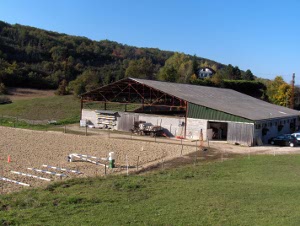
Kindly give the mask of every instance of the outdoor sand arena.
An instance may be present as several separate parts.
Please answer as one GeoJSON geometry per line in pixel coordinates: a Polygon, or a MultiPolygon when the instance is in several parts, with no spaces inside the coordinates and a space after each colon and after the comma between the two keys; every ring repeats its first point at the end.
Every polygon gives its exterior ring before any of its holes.
{"type": "MultiPolygon", "coordinates": [[[[126,173],[126,154],[128,157],[128,162],[132,169],[136,167],[138,156],[141,168],[163,158],[167,159],[178,156],[181,151],[181,146],[172,144],[163,144],[151,142],[117,139],[110,138],[97,135],[91,136],[84,136],[80,135],[66,134],[59,132],[48,132],[19,129],[3,127],[0,127],[0,156],[1,160],[0,175],[7,178],[30,184],[33,187],[46,185],[52,182],[45,181],[22,176],[13,174],[9,171],[13,170],[53,179],[54,180],[59,180],[61,178],[46,174],[38,173],[26,169],[29,168],[34,168],[52,171],[56,171],[42,167],[43,164],[78,170],[84,173],[81,175],[67,173],[68,178],[100,175],[104,175],[104,167],[86,162],[68,162],[67,159],[68,154],[74,153],[91,155],[98,157],[107,157],[109,152],[113,151],[116,155],[116,164],[118,168],[113,171],[107,170],[109,174],[122,171],[119,166],[123,166],[122,170],[126,173]],[[7,155],[10,155],[11,161],[9,164],[7,161],[7,155]]],[[[8,182],[0,181],[0,192],[3,193],[24,189],[25,187],[8,182]]],[[[184,154],[195,150],[193,147],[184,147],[184,154]]]]}
{"type": "MultiPolygon", "coordinates": [[[[0,176],[30,184],[33,187],[45,186],[52,182],[45,181],[13,174],[9,171],[13,170],[52,179],[54,181],[62,180],[60,178],[50,175],[31,171],[26,168],[36,168],[60,173],[60,171],[43,168],[42,164],[82,171],[82,175],[67,173],[68,177],[63,179],[78,177],[84,177],[100,175],[104,175],[104,167],[86,162],[67,162],[67,156],[72,153],[85,154],[103,158],[108,156],[108,153],[113,151],[116,155],[116,164],[117,168],[113,170],[108,169],[107,174],[126,173],[126,155],[128,156],[129,170],[134,171],[136,170],[137,161],[139,156],[139,169],[144,169],[148,167],[164,161],[173,159],[180,156],[182,147],[178,141],[166,139],[160,140],[166,142],[173,142],[173,144],[154,142],[152,137],[141,137],[150,141],[132,140],[124,135],[114,134],[118,139],[99,134],[86,136],[82,135],[66,134],[59,132],[52,132],[36,131],[4,127],[0,127],[0,176]],[[8,155],[10,155],[11,163],[6,162],[8,155]]],[[[300,153],[300,147],[293,148],[287,147],[261,146],[263,147],[246,147],[227,144],[223,142],[210,142],[209,154],[212,155],[212,150],[223,158],[223,153],[262,154],[281,154],[300,153]]],[[[26,189],[23,186],[0,180],[0,194],[26,189]]],[[[183,156],[195,152],[195,142],[184,142],[187,146],[183,146],[183,156]]]]}

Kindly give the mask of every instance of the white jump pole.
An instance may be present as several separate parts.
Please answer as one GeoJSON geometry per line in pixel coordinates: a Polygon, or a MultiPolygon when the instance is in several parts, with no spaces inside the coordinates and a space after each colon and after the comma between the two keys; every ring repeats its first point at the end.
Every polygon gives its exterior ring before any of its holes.
{"type": "Polygon", "coordinates": [[[31,170],[37,172],[44,173],[52,175],[61,177],[65,177],[66,175],[65,174],[61,174],[54,172],[43,170],[32,168],[28,168],[26,169],[31,170]]]}
{"type": "Polygon", "coordinates": [[[101,158],[93,156],[80,154],[73,154],[84,158],[89,158],[98,160],[102,160],[106,161],[108,159],[106,158],[101,158]]]}
{"type": "Polygon", "coordinates": [[[14,183],[19,185],[28,186],[28,187],[31,185],[24,183],[13,180],[3,177],[0,177],[0,181],[1,180],[14,183]]]}
{"type": "Polygon", "coordinates": [[[74,153],[70,154],[69,153],[69,157],[76,156],[79,158],[89,158],[99,160],[107,161],[109,159],[107,158],[101,158],[93,156],[85,155],[74,153]]]}
{"type": "MultiPolygon", "coordinates": [[[[90,160],[89,158],[85,157],[82,156],[88,156],[86,155],[74,154],[70,154],[68,157],[68,161],[71,162],[73,161],[73,157],[76,157],[84,161],[90,162],[95,164],[97,165],[101,165],[107,167],[109,167],[105,165],[107,164],[103,164],[96,161],[90,160]]],[[[108,161],[107,160],[107,158],[99,158],[92,156],[93,157],[99,159],[108,161]]]]}
{"type": "Polygon", "coordinates": [[[82,174],[82,172],[75,170],[73,170],[65,168],[61,168],[48,165],[42,165],[42,166],[47,168],[54,169],[62,171],[74,173],[78,174],[82,174]]]}
{"type": "Polygon", "coordinates": [[[78,157],[81,159],[88,162],[94,163],[94,164],[103,166],[107,167],[109,167],[105,165],[107,164],[98,163],[100,162],[93,161],[87,158],[82,158],[78,157]]]}
{"type": "Polygon", "coordinates": [[[46,178],[33,175],[25,173],[23,173],[15,171],[11,171],[11,173],[15,174],[29,177],[37,179],[39,179],[47,181],[51,181],[51,179],[46,178]]]}

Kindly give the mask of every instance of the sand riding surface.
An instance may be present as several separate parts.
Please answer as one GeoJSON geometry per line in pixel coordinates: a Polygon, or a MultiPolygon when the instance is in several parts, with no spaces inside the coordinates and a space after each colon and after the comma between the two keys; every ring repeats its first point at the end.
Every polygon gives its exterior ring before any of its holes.
{"type": "MultiPolygon", "coordinates": [[[[3,177],[29,184],[33,187],[45,186],[51,182],[35,179],[13,174],[10,172],[11,170],[35,175],[52,179],[53,181],[62,180],[58,177],[41,173],[34,172],[26,168],[33,168],[47,170],[60,173],[60,171],[43,168],[43,164],[64,168],[73,169],[83,172],[82,176],[66,172],[67,178],[92,176],[99,175],[104,175],[104,167],[83,161],[71,162],[67,162],[67,156],[72,153],[85,154],[103,158],[108,156],[108,152],[115,152],[117,169],[112,170],[108,169],[106,173],[116,173],[122,171],[126,171],[126,155],[128,162],[132,169],[136,166],[138,157],[140,167],[144,167],[163,158],[166,159],[179,156],[181,150],[181,146],[172,144],[164,144],[152,142],[108,138],[107,136],[102,136],[98,135],[92,136],[86,136],[70,134],[66,134],[59,132],[52,132],[36,131],[3,127],[0,127],[0,161],[1,165],[0,170],[0,176],[3,177]],[[7,155],[10,155],[11,163],[7,162],[7,155]]],[[[6,193],[23,189],[25,187],[13,183],[0,181],[0,193],[6,193]]],[[[194,147],[184,147],[184,152],[186,153],[194,151],[194,147]]]]}
{"type": "MultiPolygon", "coordinates": [[[[86,177],[100,175],[104,175],[105,171],[103,166],[82,161],[68,162],[66,157],[72,153],[82,154],[95,156],[101,158],[107,158],[110,151],[116,153],[116,169],[107,169],[107,174],[127,173],[127,161],[128,159],[129,171],[135,171],[137,163],[139,161],[139,169],[145,170],[150,168],[165,161],[174,165],[180,164],[189,155],[195,156],[195,142],[186,141],[182,149],[180,142],[169,139],[165,139],[160,142],[154,142],[153,138],[147,137],[143,137],[144,140],[131,139],[122,135],[108,136],[104,134],[98,134],[86,136],[82,135],[66,134],[61,132],[41,131],[37,131],[4,127],[0,127],[0,176],[10,179],[29,184],[33,187],[44,187],[62,178],[50,175],[29,170],[26,168],[34,168],[59,173],[63,172],[42,167],[43,164],[52,166],[77,170],[84,174],[78,175],[71,173],[64,173],[68,176],[61,180],[77,177],[86,177]],[[10,171],[16,171],[51,179],[51,182],[36,179],[14,174],[10,171]],[[9,154],[11,162],[7,162],[9,154]],[[181,151],[184,156],[181,157],[181,151]],[[180,159],[178,163],[178,156],[180,159]]],[[[207,161],[207,157],[226,159],[225,153],[246,154],[300,154],[300,147],[293,148],[289,147],[261,146],[263,147],[246,147],[217,142],[210,142],[209,147],[209,152],[205,158],[201,158],[207,161]]],[[[0,181],[0,193],[3,194],[27,188],[20,185],[9,182],[0,181]]],[[[203,156],[205,153],[200,151],[196,153],[203,156]]]]}

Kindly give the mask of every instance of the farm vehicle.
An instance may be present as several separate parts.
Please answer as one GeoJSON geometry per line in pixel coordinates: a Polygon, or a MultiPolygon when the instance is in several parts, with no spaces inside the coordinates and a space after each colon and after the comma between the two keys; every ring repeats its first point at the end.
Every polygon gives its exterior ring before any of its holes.
{"type": "Polygon", "coordinates": [[[145,135],[149,135],[153,137],[160,136],[164,136],[164,132],[162,127],[160,126],[155,126],[150,123],[146,123],[145,121],[136,121],[135,123],[134,121],[134,126],[131,130],[133,133],[138,134],[142,136],[145,135]]]}

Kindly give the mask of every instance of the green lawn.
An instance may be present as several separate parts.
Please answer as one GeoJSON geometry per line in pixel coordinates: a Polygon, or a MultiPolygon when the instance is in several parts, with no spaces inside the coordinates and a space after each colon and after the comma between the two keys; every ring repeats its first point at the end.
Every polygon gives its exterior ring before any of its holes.
{"type": "Polygon", "coordinates": [[[56,96],[40,98],[29,99],[23,100],[16,100],[10,104],[0,105],[0,117],[5,116],[11,116],[20,118],[24,119],[35,120],[72,120],[76,119],[78,122],[80,115],[80,100],[71,95],[66,96],[56,96]]]}
{"type": "Polygon", "coordinates": [[[101,178],[75,179],[60,183],[53,184],[44,189],[26,191],[1,197],[0,202],[2,223],[29,225],[265,225],[300,225],[300,155],[287,155],[285,156],[263,156],[239,157],[223,162],[213,162],[184,166],[174,169],[158,171],[142,175],[120,176],[111,176],[105,179],[101,178]]]}

